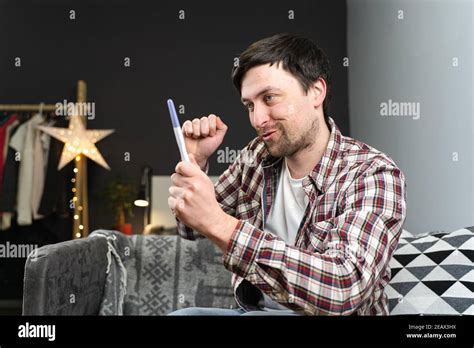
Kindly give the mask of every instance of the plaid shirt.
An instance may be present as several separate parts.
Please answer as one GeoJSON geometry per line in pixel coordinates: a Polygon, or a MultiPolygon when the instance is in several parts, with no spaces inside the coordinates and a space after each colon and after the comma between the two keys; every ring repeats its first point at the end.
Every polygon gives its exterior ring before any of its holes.
{"type": "MultiPolygon", "coordinates": [[[[384,290],[391,277],[389,262],[398,242],[406,214],[404,174],[387,155],[361,142],[342,135],[332,119],[330,119],[331,133],[327,148],[321,160],[303,181],[303,189],[310,200],[296,236],[295,245],[289,245],[275,235],[264,231],[265,221],[268,217],[276,192],[281,171],[282,158],[273,158],[268,152],[262,140],[255,138],[241,152],[238,158],[219,178],[215,185],[216,198],[223,210],[239,220],[223,257],[224,266],[233,273],[232,281],[237,303],[246,310],[255,310],[262,291],[275,301],[299,313],[310,315],[388,315],[388,300],[384,290]]],[[[181,236],[188,239],[194,239],[201,236],[178,221],[178,231],[181,236]]]]}

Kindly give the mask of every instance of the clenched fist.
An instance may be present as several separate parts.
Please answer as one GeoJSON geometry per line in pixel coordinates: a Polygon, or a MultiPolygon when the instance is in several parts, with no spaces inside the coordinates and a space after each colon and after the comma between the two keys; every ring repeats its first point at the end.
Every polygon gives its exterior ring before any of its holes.
{"type": "Polygon", "coordinates": [[[191,121],[187,121],[183,124],[182,129],[186,147],[188,153],[193,154],[196,161],[200,168],[204,171],[208,159],[217,149],[221,144],[228,128],[219,117],[211,113],[208,117],[196,118],[191,121]]]}

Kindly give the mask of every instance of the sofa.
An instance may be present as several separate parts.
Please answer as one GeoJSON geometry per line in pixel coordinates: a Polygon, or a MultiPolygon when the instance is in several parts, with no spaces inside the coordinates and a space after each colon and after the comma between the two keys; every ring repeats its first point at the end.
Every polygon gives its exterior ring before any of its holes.
{"type": "MultiPolygon", "coordinates": [[[[86,238],[43,246],[30,254],[25,264],[23,310],[23,315],[165,315],[177,309],[193,306],[204,307],[235,308],[230,273],[223,266],[220,252],[209,240],[189,241],[174,235],[140,235],[126,236],[116,231],[98,230],[86,238]]],[[[390,264],[392,277],[386,291],[389,301],[390,315],[474,315],[474,271],[473,267],[474,227],[448,232],[435,232],[415,236],[404,230],[390,264]]]]}

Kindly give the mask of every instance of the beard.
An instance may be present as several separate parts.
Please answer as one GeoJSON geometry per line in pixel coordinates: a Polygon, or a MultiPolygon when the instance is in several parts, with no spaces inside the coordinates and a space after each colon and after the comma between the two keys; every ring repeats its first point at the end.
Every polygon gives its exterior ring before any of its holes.
{"type": "Polygon", "coordinates": [[[280,138],[273,140],[263,141],[269,153],[274,157],[290,157],[302,150],[312,147],[315,142],[317,136],[319,132],[319,124],[316,118],[311,124],[311,126],[299,137],[295,136],[291,136],[288,132],[288,130],[278,123],[276,125],[277,130],[280,134],[280,138]]]}

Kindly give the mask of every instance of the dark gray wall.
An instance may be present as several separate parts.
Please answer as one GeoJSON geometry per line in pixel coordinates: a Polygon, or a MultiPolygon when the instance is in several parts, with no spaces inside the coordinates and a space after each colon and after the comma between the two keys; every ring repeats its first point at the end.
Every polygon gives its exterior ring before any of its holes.
{"type": "MultiPolygon", "coordinates": [[[[89,163],[90,217],[91,230],[112,225],[113,217],[97,197],[107,181],[117,175],[122,175],[138,183],[141,167],[145,164],[152,165],[155,174],[164,175],[171,174],[179,158],[166,107],[166,99],[171,96],[176,103],[185,105],[186,114],[181,116],[182,120],[213,113],[220,115],[230,128],[223,145],[236,150],[244,146],[254,135],[247,116],[231,83],[230,73],[234,58],[253,41],[280,32],[293,32],[310,37],[324,49],[332,62],[333,74],[332,115],[344,133],[348,135],[347,73],[341,62],[346,53],[346,6],[345,1],[248,1],[231,2],[205,1],[142,2],[138,1],[2,1],[0,3],[0,103],[53,103],[66,99],[74,101],[77,79],[84,79],[88,85],[88,100],[96,102],[96,119],[88,122],[88,128],[113,128],[117,132],[97,144],[111,168],[110,173],[93,163],[89,163]],[[22,57],[22,68],[13,67],[14,57],[22,57]],[[124,57],[131,57],[131,68],[124,67],[124,57]],[[76,10],[76,20],[69,20],[69,10],[76,10]],[[185,9],[185,20],[178,20],[178,12],[185,9]],[[294,10],[295,20],[288,20],[288,10],[294,10]],[[132,156],[129,162],[123,161],[126,151],[132,156]]],[[[140,210],[135,209],[134,228],[136,233],[142,230],[142,216],[140,210]]],[[[220,174],[227,165],[212,163],[211,175],[220,174]]]]}

